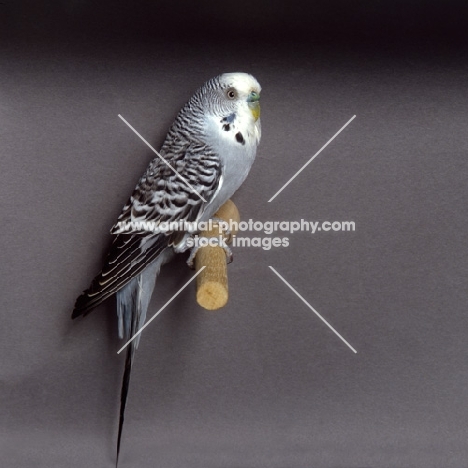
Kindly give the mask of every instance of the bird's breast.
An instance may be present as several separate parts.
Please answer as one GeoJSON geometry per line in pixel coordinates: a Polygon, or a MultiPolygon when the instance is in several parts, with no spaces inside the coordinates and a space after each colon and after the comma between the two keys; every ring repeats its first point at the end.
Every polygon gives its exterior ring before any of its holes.
{"type": "Polygon", "coordinates": [[[214,201],[214,205],[219,208],[223,204],[229,199],[245,180],[255,159],[256,154],[256,150],[260,136],[259,131],[259,120],[256,124],[253,119],[249,119],[249,124],[244,124],[240,119],[234,118],[227,122],[220,118],[211,118],[206,121],[205,132],[207,142],[219,156],[222,168],[222,183],[214,201]]]}

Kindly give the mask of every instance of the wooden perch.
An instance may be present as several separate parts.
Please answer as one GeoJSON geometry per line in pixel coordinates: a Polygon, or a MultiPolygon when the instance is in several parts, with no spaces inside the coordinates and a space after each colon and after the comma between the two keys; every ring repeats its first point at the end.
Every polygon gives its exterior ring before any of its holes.
{"type": "MultiPolygon", "coordinates": [[[[203,266],[207,267],[197,276],[197,291],[196,296],[198,304],[202,307],[208,310],[216,310],[225,306],[228,300],[228,288],[227,271],[226,252],[221,246],[206,246],[199,249],[195,258],[195,266],[197,273],[203,266]]],[[[229,199],[217,212],[214,217],[228,222],[232,220],[239,224],[240,218],[239,213],[234,203],[229,199]]],[[[213,220],[213,229],[201,232],[199,236],[209,238],[222,236],[224,238],[228,236],[220,230],[217,223],[213,220]]],[[[236,232],[231,231],[228,243],[236,232]]]]}

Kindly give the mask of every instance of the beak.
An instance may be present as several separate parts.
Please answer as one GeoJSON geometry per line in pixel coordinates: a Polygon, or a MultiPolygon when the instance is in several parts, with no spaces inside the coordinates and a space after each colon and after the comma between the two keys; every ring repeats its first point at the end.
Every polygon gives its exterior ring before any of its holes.
{"type": "Polygon", "coordinates": [[[260,116],[260,105],[259,101],[260,97],[259,93],[252,91],[249,95],[248,99],[247,100],[250,110],[255,121],[257,121],[260,116]]]}

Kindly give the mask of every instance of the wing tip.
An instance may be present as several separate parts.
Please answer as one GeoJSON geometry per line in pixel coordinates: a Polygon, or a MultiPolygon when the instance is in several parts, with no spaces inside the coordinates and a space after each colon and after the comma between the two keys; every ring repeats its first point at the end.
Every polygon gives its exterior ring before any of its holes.
{"type": "Polygon", "coordinates": [[[76,319],[78,317],[82,315],[85,315],[86,311],[86,300],[88,297],[86,293],[82,293],[77,299],[75,303],[73,311],[71,317],[72,319],[76,319]]]}
{"type": "Polygon", "coordinates": [[[87,290],[82,293],[76,300],[73,311],[71,317],[73,320],[80,316],[85,316],[89,313],[103,301],[101,300],[97,301],[93,301],[89,295],[87,290]]]}

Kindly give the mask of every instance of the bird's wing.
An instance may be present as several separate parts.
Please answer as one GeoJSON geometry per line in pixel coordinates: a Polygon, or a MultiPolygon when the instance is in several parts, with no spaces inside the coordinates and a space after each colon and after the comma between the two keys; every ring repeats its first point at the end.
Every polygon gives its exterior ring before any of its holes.
{"type": "Polygon", "coordinates": [[[72,316],[86,315],[95,307],[126,285],[130,280],[138,275],[169,246],[176,246],[183,238],[186,233],[178,231],[158,231],[161,222],[185,221],[190,222],[197,221],[216,194],[222,182],[222,170],[220,158],[210,147],[201,143],[193,143],[184,147],[179,147],[177,154],[163,155],[180,176],[180,177],[163,161],[158,157],[151,162],[111,231],[115,237],[101,272],[92,281],[91,286],[78,297],[72,316]],[[154,230],[146,231],[143,223],[150,223],[154,230]]]}

